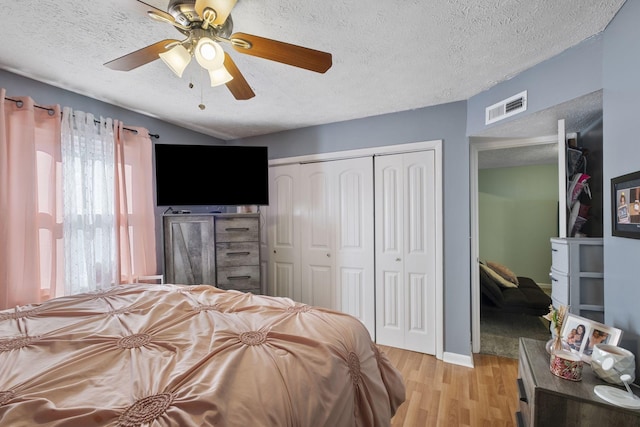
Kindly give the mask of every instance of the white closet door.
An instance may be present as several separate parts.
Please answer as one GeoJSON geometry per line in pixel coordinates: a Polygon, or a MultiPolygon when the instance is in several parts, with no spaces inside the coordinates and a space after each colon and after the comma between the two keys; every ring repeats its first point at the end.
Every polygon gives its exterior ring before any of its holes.
{"type": "Polygon", "coordinates": [[[338,302],[338,309],[359,318],[370,332],[371,336],[375,339],[375,283],[374,210],[373,157],[333,161],[335,182],[333,196],[333,205],[335,206],[336,220],[335,264],[338,302]]]}
{"type": "Polygon", "coordinates": [[[270,187],[270,192],[268,214],[268,251],[269,259],[268,264],[269,278],[268,282],[270,295],[288,297],[298,301],[301,301],[300,272],[300,232],[298,200],[299,172],[299,164],[286,165],[270,167],[269,171],[270,187]]]}
{"type": "Polygon", "coordinates": [[[436,219],[435,158],[433,150],[375,157],[376,216],[375,221],[376,239],[376,339],[378,343],[434,355],[436,348],[436,276],[436,242],[435,235],[436,219]]]}
{"type": "Polygon", "coordinates": [[[342,311],[360,319],[374,337],[375,321],[373,211],[373,157],[367,157],[306,164],[301,165],[301,216],[302,300],[306,303],[342,311]]]}
{"type": "Polygon", "coordinates": [[[337,301],[335,293],[334,232],[335,222],[331,196],[333,179],[331,162],[301,164],[300,173],[300,196],[299,206],[301,213],[301,274],[302,278],[301,289],[301,301],[310,305],[336,309],[337,301]]]}

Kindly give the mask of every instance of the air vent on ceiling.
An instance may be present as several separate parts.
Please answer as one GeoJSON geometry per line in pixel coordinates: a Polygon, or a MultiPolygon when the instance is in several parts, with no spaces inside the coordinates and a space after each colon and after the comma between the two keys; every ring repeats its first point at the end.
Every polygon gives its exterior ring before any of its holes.
{"type": "Polygon", "coordinates": [[[514,115],[527,110],[527,91],[524,91],[516,95],[501,101],[486,108],[486,117],[485,124],[490,124],[514,115]]]}

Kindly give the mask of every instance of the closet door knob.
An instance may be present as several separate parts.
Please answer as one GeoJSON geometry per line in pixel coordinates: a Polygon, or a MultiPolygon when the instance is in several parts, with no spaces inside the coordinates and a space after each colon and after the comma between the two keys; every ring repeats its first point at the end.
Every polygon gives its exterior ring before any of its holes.
{"type": "Polygon", "coordinates": [[[401,260],[401,258],[396,258],[396,262],[400,262],[401,260]]]}
{"type": "Polygon", "coordinates": [[[330,253],[327,253],[326,256],[328,258],[332,257],[331,256],[330,253]]]}

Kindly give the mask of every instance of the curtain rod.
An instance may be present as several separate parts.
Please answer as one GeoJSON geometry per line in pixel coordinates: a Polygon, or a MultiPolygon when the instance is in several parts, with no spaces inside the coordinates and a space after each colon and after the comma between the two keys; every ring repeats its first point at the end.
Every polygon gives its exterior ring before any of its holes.
{"type": "MultiPolygon", "coordinates": [[[[50,108],[40,106],[34,103],[34,107],[48,111],[49,115],[53,115],[54,114],[54,110],[50,108]]],[[[22,107],[23,101],[14,99],[7,97],[5,97],[5,99],[14,102],[20,108],[22,107]]],[[[137,134],[139,132],[135,129],[127,128],[128,127],[123,127],[123,129],[133,132],[137,134]]],[[[153,134],[149,132],[149,136],[154,138],[159,139],[159,134],[153,134]]],[[[94,123],[98,124],[101,121],[97,120],[94,120],[94,123]]]]}

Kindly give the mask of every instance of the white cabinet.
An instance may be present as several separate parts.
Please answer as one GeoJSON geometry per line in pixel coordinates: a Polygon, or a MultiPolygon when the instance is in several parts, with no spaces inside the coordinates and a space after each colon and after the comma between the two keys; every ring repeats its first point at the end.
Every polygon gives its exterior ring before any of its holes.
{"type": "Polygon", "coordinates": [[[551,238],[552,262],[550,276],[552,284],[552,300],[554,306],[568,305],[571,313],[600,322],[604,322],[604,289],[603,240],[599,238],[551,238]]]}

